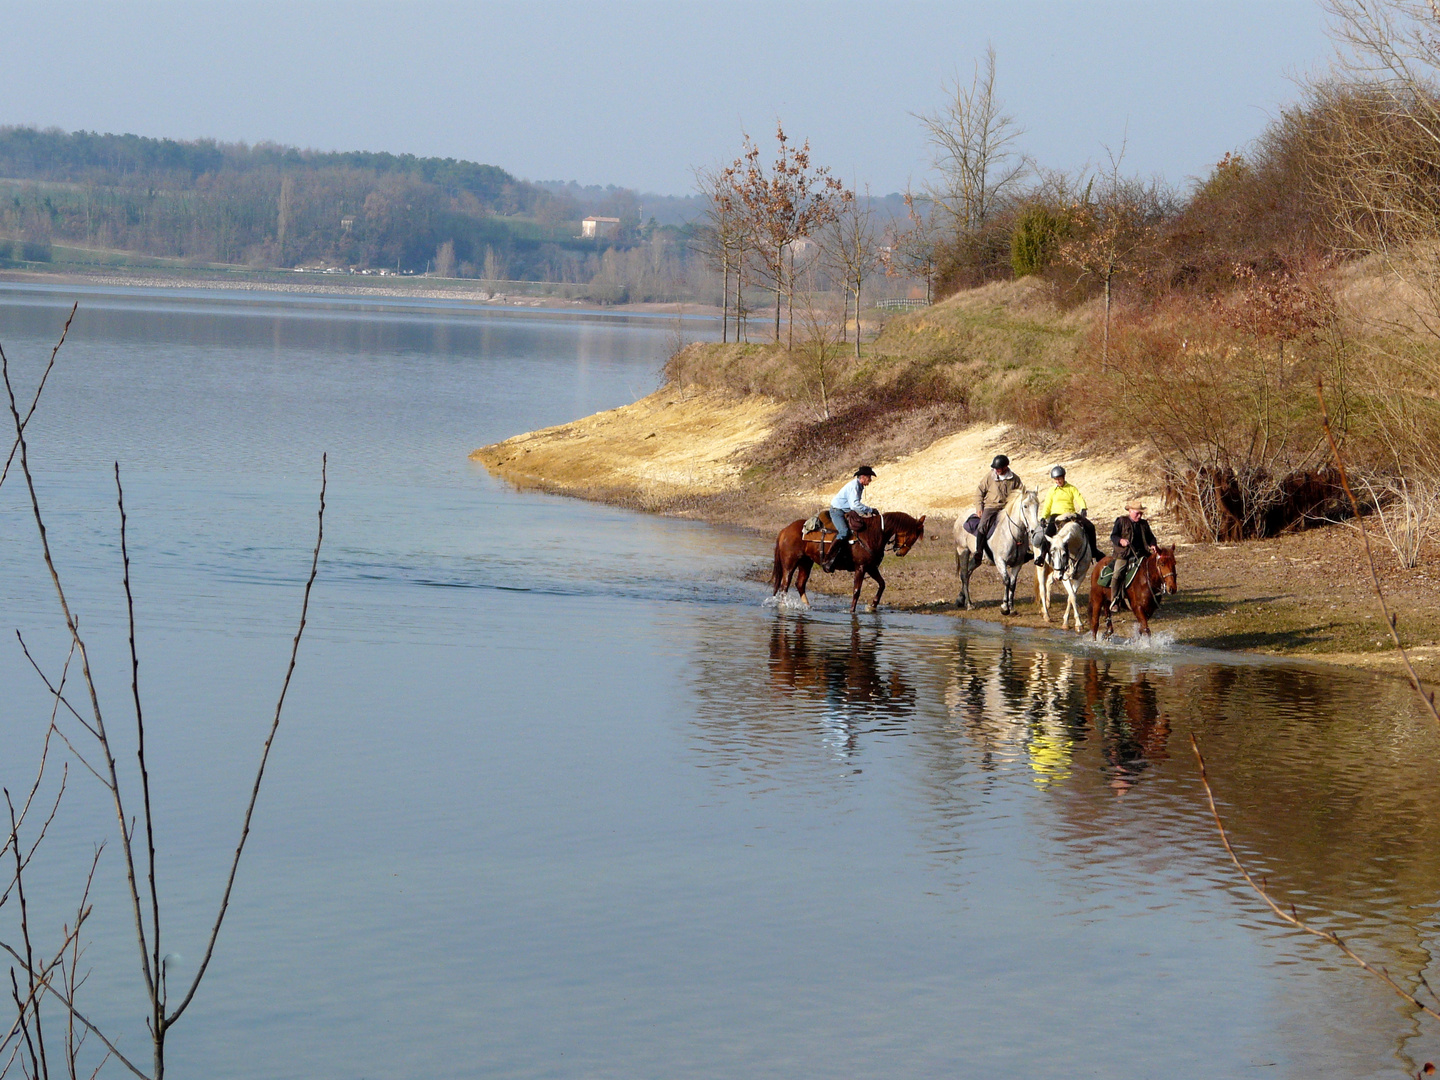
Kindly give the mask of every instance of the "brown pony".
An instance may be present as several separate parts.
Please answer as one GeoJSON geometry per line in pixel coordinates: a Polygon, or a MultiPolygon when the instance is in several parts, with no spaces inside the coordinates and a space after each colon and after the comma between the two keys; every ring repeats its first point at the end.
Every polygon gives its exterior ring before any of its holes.
{"type": "MultiPolygon", "coordinates": [[[[1149,635],[1149,620],[1158,609],[1160,595],[1178,592],[1174,545],[1167,548],[1161,547],[1152,552],[1142,561],[1140,569],[1125,591],[1126,603],[1137,618],[1142,634],[1149,635]]],[[[1099,584],[1100,574],[1104,566],[1115,560],[1108,556],[1099,561],[1091,571],[1090,604],[1090,632],[1095,639],[1099,640],[1098,627],[1102,612],[1105,618],[1107,638],[1114,633],[1112,617],[1109,607],[1110,591],[1099,584]]]]}
{"type": "MultiPolygon", "coordinates": [[[[859,541],[840,552],[835,565],[837,570],[851,570],[854,574],[854,585],[850,612],[855,612],[866,573],[878,583],[878,590],[869,609],[875,611],[887,584],[878,571],[887,546],[899,557],[903,557],[924,534],[925,514],[917,519],[901,512],[886,512],[866,518],[851,514],[849,520],[859,541]]],[[[823,559],[819,532],[804,533],[804,520],[796,520],[781,530],[775,544],[772,583],[774,597],[789,590],[792,578],[802,603],[809,607],[806,589],[812,565],[823,559]]]]}

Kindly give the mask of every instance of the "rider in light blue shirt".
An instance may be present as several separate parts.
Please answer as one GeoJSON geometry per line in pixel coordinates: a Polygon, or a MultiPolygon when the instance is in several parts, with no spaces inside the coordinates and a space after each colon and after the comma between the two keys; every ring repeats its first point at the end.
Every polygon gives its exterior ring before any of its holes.
{"type": "Polygon", "coordinates": [[[856,470],[853,479],[842,488],[832,499],[829,515],[839,534],[830,554],[822,565],[827,571],[833,569],[835,558],[843,548],[841,542],[849,538],[853,544],[855,539],[850,536],[850,528],[845,516],[847,511],[854,511],[868,516],[878,511],[863,502],[862,496],[864,489],[876,475],[871,466],[863,465],[856,470]]]}

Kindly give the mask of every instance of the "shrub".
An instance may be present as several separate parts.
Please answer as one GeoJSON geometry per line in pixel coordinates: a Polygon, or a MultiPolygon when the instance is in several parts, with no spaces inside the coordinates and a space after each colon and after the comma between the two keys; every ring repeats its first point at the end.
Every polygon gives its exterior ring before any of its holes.
{"type": "MultiPolygon", "coordinates": [[[[1274,342],[1245,333],[1215,309],[1172,301],[1118,320],[1112,330],[1108,371],[1096,365],[1079,380],[1077,406],[1101,420],[1101,429],[1091,436],[1146,445],[1154,451],[1165,476],[1167,501],[1194,540],[1232,540],[1268,536],[1307,520],[1340,512],[1339,490],[1325,466],[1328,455],[1315,388],[1319,376],[1334,388],[1343,370],[1341,348],[1320,331],[1290,341],[1282,354],[1274,342]]],[[[1344,395],[1337,394],[1330,404],[1337,433],[1345,432],[1344,395]]]]}
{"type": "Polygon", "coordinates": [[[1048,268],[1056,259],[1060,246],[1070,235],[1074,219],[1068,211],[1055,209],[1040,203],[1034,203],[1024,209],[1017,218],[1011,237],[1010,256],[1013,273],[1017,278],[1037,274],[1048,268]]]}

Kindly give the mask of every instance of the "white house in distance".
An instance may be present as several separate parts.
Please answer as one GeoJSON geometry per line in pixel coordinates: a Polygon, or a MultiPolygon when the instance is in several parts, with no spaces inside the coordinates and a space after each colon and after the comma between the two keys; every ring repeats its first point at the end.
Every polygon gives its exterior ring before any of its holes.
{"type": "Polygon", "coordinates": [[[613,238],[617,234],[620,222],[620,218],[588,216],[582,220],[582,238],[613,238]]]}

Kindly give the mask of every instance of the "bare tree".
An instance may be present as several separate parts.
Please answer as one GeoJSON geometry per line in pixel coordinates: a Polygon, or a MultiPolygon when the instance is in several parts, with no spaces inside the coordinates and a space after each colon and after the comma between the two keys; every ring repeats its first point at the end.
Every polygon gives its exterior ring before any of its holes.
{"type": "Polygon", "coordinates": [[[456,265],[455,251],[453,241],[447,240],[437,247],[434,264],[436,276],[443,278],[450,278],[454,277],[456,265]]]}
{"type": "MultiPolygon", "coordinates": [[[[796,242],[811,236],[835,219],[840,207],[854,197],[837,178],[831,177],[827,167],[811,165],[809,140],[798,148],[792,148],[782,126],[777,123],[776,136],[778,148],[774,161],[768,167],[762,162],[760,148],[745,135],[743,154],[735,163],[737,190],[757,258],[757,268],[775,293],[774,341],[779,342],[782,300],[789,295],[793,309],[793,270],[796,242]]],[[[793,324],[789,334],[789,346],[793,348],[793,324]]]]}
{"type": "Polygon", "coordinates": [[[996,55],[993,46],[987,48],[983,65],[978,60],[968,85],[958,76],[944,87],[945,103],[935,112],[917,114],[932,149],[932,163],[940,178],[926,185],[925,191],[937,210],[947,219],[955,235],[976,230],[990,219],[999,201],[1022,184],[1030,169],[1030,159],[1019,151],[1016,144],[1024,132],[996,95],[996,55]]]}
{"type": "Polygon", "coordinates": [[[1108,368],[1113,285],[1117,278],[1140,269],[1144,264],[1143,253],[1155,240],[1157,223],[1164,215],[1165,193],[1158,180],[1147,182],[1123,176],[1121,170],[1125,150],[1123,144],[1120,151],[1109,155],[1109,166],[1096,183],[1088,184],[1086,201],[1079,207],[1072,229],[1073,238],[1061,246],[1060,259],[1081,274],[1102,283],[1104,300],[1102,370],[1108,368]]]}
{"type": "Polygon", "coordinates": [[[840,357],[843,347],[842,330],[845,320],[844,311],[836,311],[826,294],[816,289],[813,263],[805,272],[805,288],[802,298],[800,313],[803,338],[799,350],[803,356],[817,387],[821,414],[824,419],[830,419],[829,398],[834,365],[840,357]]]}
{"type": "MultiPolygon", "coordinates": [[[[169,983],[171,957],[162,946],[162,903],[142,700],[124,496],[118,463],[115,467],[122,583],[127,610],[135,766],[132,773],[122,766],[90,660],[89,648],[55,562],[32,469],[26,430],[51,369],[48,365],[29,406],[22,415],[5,352],[0,347],[0,364],[14,435],[13,459],[19,463],[44,563],[67,631],[69,654],[57,679],[49,676],[20,637],[25,656],[44,684],[53,705],[34,789],[19,811],[5,791],[11,826],[0,854],[8,852],[16,863],[10,886],[0,894],[0,906],[14,893],[20,906],[20,943],[0,942],[12,961],[11,986],[16,1018],[0,1053],[13,1041],[31,1080],[48,1080],[50,1071],[43,1022],[43,1001],[54,998],[65,1012],[66,1065],[74,1080],[76,1056],[87,1032],[99,1040],[111,1056],[141,1080],[163,1080],[168,1036],[194,999],[212,960],[226,915],[303,636],[323,538],[327,468],[322,460],[317,536],[289,659],[255,772],[238,839],[197,970],[181,987],[178,1005],[172,1002],[169,983]],[[49,955],[36,952],[23,892],[25,870],[42,843],[55,809],[32,841],[22,842],[21,831],[44,774],[51,734],[59,736],[74,757],[105,789],[118,826],[120,854],[138,954],[154,1066],[148,1073],[124,1055],[106,1035],[76,1008],[75,995],[81,984],[79,934],[89,912],[88,899],[95,863],[85,886],[73,926],[65,926],[60,947],[49,955]],[[78,702],[65,691],[72,664],[78,663],[83,700],[78,702]]],[[[70,326],[69,319],[50,358],[51,367],[70,326]]],[[[57,809],[65,788],[63,779],[53,805],[57,809]]]]}
{"type": "Polygon", "coordinates": [[[879,264],[888,278],[912,278],[923,280],[925,284],[927,305],[933,301],[933,284],[938,233],[934,209],[923,196],[916,196],[908,187],[903,197],[907,212],[906,218],[893,220],[886,229],[886,243],[882,245],[878,253],[879,264]]]}
{"type": "Polygon", "coordinates": [[[863,200],[857,197],[847,201],[835,219],[825,230],[823,242],[824,260],[828,269],[840,282],[846,298],[846,304],[840,320],[840,334],[842,343],[846,337],[849,300],[853,297],[855,314],[855,357],[860,358],[861,338],[860,314],[864,283],[879,263],[881,244],[873,222],[874,213],[868,186],[863,200]]]}
{"type": "MultiPolygon", "coordinates": [[[[747,224],[736,183],[737,167],[733,165],[725,168],[697,169],[695,173],[697,189],[704,199],[704,223],[697,233],[693,245],[711,268],[722,274],[722,342],[727,342],[730,323],[730,282],[734,274],[738,295],[741,279],[740,271],[748,245],[747,224]]],[[[737,294],[735,339],[740,340],[739,312],[740,304],[737,294]]]]}

